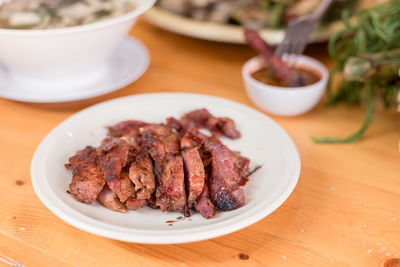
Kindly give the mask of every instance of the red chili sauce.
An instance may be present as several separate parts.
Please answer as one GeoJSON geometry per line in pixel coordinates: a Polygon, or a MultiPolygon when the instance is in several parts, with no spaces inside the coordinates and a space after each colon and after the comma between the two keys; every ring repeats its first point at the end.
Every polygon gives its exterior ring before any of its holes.
{"type": "Polygon", "coordinates": [[[243,177],[240,183],[238,184],[241,186],[247,185],[245,184],[250,180],[247,178],[243,177]]]}

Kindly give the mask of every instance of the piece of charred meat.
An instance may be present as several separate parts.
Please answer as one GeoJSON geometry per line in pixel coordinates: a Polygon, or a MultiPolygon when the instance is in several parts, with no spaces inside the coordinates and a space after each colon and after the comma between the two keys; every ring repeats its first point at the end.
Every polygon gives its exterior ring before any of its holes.
{"type": "Polygon", "coordinates": [[[134,160],[130,166],[129,171],[129,177],[135,185],[136,198],[144,200],[146,199],[150,199],[155,190],[155,179],[153,171],[153,164],[147,151],[142,151],[134,160]]]}
{"type": "Polygon", "coordinates": [[[127,208],[131,210],[136,210],[145,206],[146,206],[147,202],[147,201],[143,199],[139,199],[129,198],[126,203],[127,208]]]}
{"type": "Polygon", "coordinates": [[[188,199],[189,207],[192,207],[193,203],[190,201],[195,198],[194,207],[204,218],[211,218],[215,213],[215,209],[214,205],[211,201],[209,191],[209,182],[208,180],[211,175],[212,168],[211,163],[211,153],[204,149],[203,145],[207,141],[208,137],[200,133],[196,127],[188,131],[182,139],[181,144],[183,148],[182,154],[184,158],[185,165],[188,165],[185,161],[185,152],[190,151],[196,151],[188,154],[193,153],[192,157],[189,157],[187,161],[193,166],[186,167],[186,173],[187,185],[189,194],[188,199]],[[196,169],[195,165],[201,165],[201,170],[196,169]],[[190,172],[195,174],[198,173],[201,175],[192,175],[192,179],[190,172]],[[192,197],[189,193],[193,190],[192,197]],[[201,163],[196,163],[199,159],[201,163]],[[192,158],[192,162],[189,161],[192,158]],[[199,178],[203,176],[203,179],[199,178]]]}
{"type": "Polygon", "coordinates": [[[149,149],[150,154],[155,153],[160,155],[156,157],[159,158],[165,157],[165,153],[171,153],[178,154],[180,150],[180,140],[179,136],[172,131],[171,129],[165,125],[151,124],[140,128],[140,133],[142,137],[144,147],[150,148],[149,149]],[[153,151],[155,148],[158,152],[153,151]]]}
{"type": "Polygon", "coordinates": [[[80,202],[89,204],[95,201],[99,193],[102,189],[105,183],[103,175],[100,170],[97,164],[97,156],[96,149],[89,146],[84,149],[77,152],[73,157],[69,158],[69,163],[65,164],[66,168],[73,171],[73,177],[72,182],[69,186],[69,192],[80,202]]]}
{"type": "Polygon", "coordinates": [[[172,117],[170,117],[166,119],[166,124],[169,128],[173,129],[177,132],[180,133],[182,130],[181,122],[178,120],[172,117]]]}
{"type": "Polygon", "coordinates": [[[182,150],[182,155],[184,164],[184,168],[186,177],[186,182],[188,198],[187,200],[188,204],[188,208],[192,208],[194,205],[197,199],[203,190],[204,186],[205,176],[205,172],[203,164],[197,148],[193,148],[182,150]]]}
{"type": "Polygon", "coordinates": [[[201,133],[196,129],[192,129],[188,136],[192,136],[196,140],[202,140],[204,149],[211,154],[211,173],[209,178],[210,186],[210,194],[211,200],[217,209],[224,210],[233,210],[242,206],[245,201],[244,193],[238,184],[241,180],[234,163],[232,156],[233,153],[217,139],[213,137],[208,137],[201,133]]]}
{"type": "Polygon", "coordinates": [[[206,180],[203,189],[201,193],[197,199],[195,205],[196,210],[204,217],[207,218],[211,218],[215,213],[215,209],[213,204],[210,199],[209,192],[209,184],[206,180]]]}
{"type": "Polygon", "coordinates": [[[147,123],[141,121],[131,120],[127,120],[116,124],[116,125],[108,127],[107,126],[109,136],[120,137],[130,134],[132,131],[136,131],[141,127],[146,125],[147,123]]]}
{"type": "Polygon", "coordinates": [[[117,195],[106,185],[105,185],[99,194],[97,200],[103,205],[107,208],[111,210],[120,212],[125,213],[127,209],[126,205],[122,202],[120,200],[117,195]]]}
{"type": "Polygon", "coordinates": [[[115,180],[119,179],[122,169],[125,166],[128,159],[128,155],[130,148],[129,144],[125,139],[116,137],[108,137],[102,141],[101,146],[97,150],[99,158],[99,165],[102,172],[106,181],[111,180],[115,180]]]}
{"type": "Polygon", "coordinates": [[[185,174],[186,178],[186,185],[188,197],[188,208],[194,207],[197,199],[200,195],[203,190],[206,177],[205,169],[203,163],[202,159],[199,152],[200,146],[203,142],[203,140],[197,140],[192,136],[190,131],[181,139],[181,153],[183,158],[185,174]]]}
{"type": "Polygon", "coordinates": [[[234,121],[229,118],[222,118],[214,117],[209,113],[207,109],[198,109],[183,115],[179,121],[173,118],[167,118],[167,125],[171,125],[175,129],[179,129],[179,133],[183,136],[186,132],[193,128],[204,128],[209,130],[214,136],[219,137],[222,135],[232,139],[236,139],[240,137],[240,132],[236,128],[234,121]]]}
{"type": "Polygon", "coordinates": [[[126,202],[126,200],[134,194],[134,189],[133,184],[130,178],[129,177],[128,172],[122,172],[119,179],[117,179],[107,180],[107,184],[110,189],[114,192],[115,192],[121,202],[126,202]]]}
{"type": "Polygon", "coordinates": [[[154,124],[140,128],[143,140],[143,145],[145,146],[154,162],[154,171],[156,178],[156,190],[155,194],[156,200],[155,204],[163,211],[180,211],[186,215],[187,211],[185,185],[184,177],[183,162],[180,152],[180,140],[178,135],[174,133],[171,129],[164,125],[158,125],[154,124]]]}
{"type": "Polygon", "coordinates": [[[183,161],[181,155],[168,155],[166,159],[163,162],[161,174],[158,177],[158,186],[155,193],[156,199],[156,205],[163,211],[177,211],[182,212],[186,217],[187,213],[186,197],[184,176],[183,161]]]}
{"type": "Polygon", "coordinates": [[[211,199],[216,207],[221,210],[233,210],[239,208],[244,204],[245,200],[244,191],[239,187],[239,182],[241,179],[236,171],[232,160],[231,153],[225,146],[218,142],[211,139],[210,141],[205,143],[205,148],[212,154],[212,172],[210,178],[210,191],[211,199]]]}
{"type": "MultiPolygon", "coordinates": [[[[211,156],[210,152],[204,149],[204,143],[207,142],[208,138],[206,135],[200,133],[197,128],[192,128],[194,129],[188,131],[182,139],[181,143],[183,147],[188,148],[197,147],[205,169],[208,176],[211,174],[210,167],[211,169],[211,156]]],[[[250,160],[248,158],[244,157],[238,152],[230,150],[225,146],[231,153],[232,160],[234,164],[235,170],[238,174],[240,178],[243,178],[244,174],[248,172],[250,160]]],[[[217,141],[222,144],[219,140],[215,139],[213,140],[217,141]]]]}
{"type": "Polygon", "coordinates": [[[248,158],[244,157],[238,152],[236,152],[232,151],[231,156],[232,156],[232,160],[235,168],[236,173],[237,172],[240,179],[240,180],[243,179],[244,175],[248,172],[249,168],[250,161],[248,158]]]}

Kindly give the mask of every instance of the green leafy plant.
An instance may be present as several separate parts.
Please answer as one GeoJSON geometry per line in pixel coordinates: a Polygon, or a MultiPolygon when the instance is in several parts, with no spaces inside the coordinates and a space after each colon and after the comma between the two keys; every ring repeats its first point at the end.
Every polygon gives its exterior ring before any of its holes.
{"type": "Polygon", "coordinates": [[[356,14],[355,19],[351,19],[348,12],[343,12],[342,17],[345,27],[332,36],[328,45],[328,50],[331,57],[336,61],[337,65],[331,70],[327,93],[329,105],[335,105],[339,103],[354,104],[361,104],[367,107],[362,126],[354,133],[344,138],[329,137],[313,138],[314,143],[349,143],[357,141],[361,138],[368,127],[373,117],[376,100],[380,100],[386,108],[393,105],[400,90],[399,68],[400,64],[400,0],[391,0],[391,1],[360,11],[356,14]],[[343,73],[341,82],[336,92],[331,91],[333,78],[339,72],[343,73]]]}

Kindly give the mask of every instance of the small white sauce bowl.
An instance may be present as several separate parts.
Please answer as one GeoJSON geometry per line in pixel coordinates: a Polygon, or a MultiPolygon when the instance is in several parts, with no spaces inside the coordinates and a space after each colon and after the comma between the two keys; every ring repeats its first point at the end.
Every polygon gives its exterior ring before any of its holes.
{"type": "Polygon", "coordinates": [[[262,68],[265,64],[261,56],[255,57],[248,60],[244,65],[242,69],[242,73],[246,89],[248,95],[255,105],[267,112],[280,116],[294,116],[302,114],[312,109],[320,100],[325,90],[329,74],[327,68],[320,62],[307,56],[301,55],[296,56],[284,56],[283,59],[290,66],[291,64],[306,70],[311,70],[321,77],[319,81],[310,85],[299,87],[281,87],[269,85],[258,81],[251,76],[256,71],[262,68]]]}
{"type": "Polygon", "coordinates": [[[122,15],[90,24],[77,26],[53,29],[34,29],[30,30],[0,29],[0,64],[8,70],[13,75],[24,77],[33,81],[47,82],[63,80],[79,79],[79,77],[86,77],[92,73],[96,73],[102,70],[121,42],[127,35],[129,31],[140,15],[149,9],[154,5],[155,0],[129,0],[136,5],[135,9],[122,15]]]}

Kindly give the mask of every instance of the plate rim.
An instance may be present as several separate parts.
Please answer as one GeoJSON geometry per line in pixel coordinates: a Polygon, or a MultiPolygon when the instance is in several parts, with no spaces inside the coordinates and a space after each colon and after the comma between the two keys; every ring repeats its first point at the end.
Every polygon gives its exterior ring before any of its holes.
{"type": "MultiPolygon", "coordinates": [[[[100,236],[122,241],[149,244],[174,244],[200,241],[225,235],[247,227],[266,217],[284,203],[291,194],[297,184],[300,175],[301,165],[300,157],[297,148],[293,141],[284,129],[268,116],[246,105],[230,100],[209,95],[189,93],[146,93],[122,97],[99,103],[86,108],[78,112],[67,118],[55,127],[46,135],[37,148],[31,162],[31,182],[35,192],[40,200],[51,212],[64,221],[78,229],[100,236]],[[153,98],[156,97],[183,97],[210,99],[219,102],[225,102],[226,104],[235,105],[262,116],[266,119],[273,123],[275,127],[283,133],[294,158],[291,177],[287,182],[287,185],[283,191],[279,193],[272,203],[268,205],[268,209],[253,214],[245,220],[240,220],[235,222],[227,227],[216,227],[213,224],[210,229],[199,234],[190,232],[191,228],[176,230],[171,229],[167,232],[182,232],[178,235],[171,236],[169,235],[146,236],[143,234],[137,234],[117,232],[113,230],[101,228],[101,224],[110,225],[89,217],[73,209],[57,198],[50,199],[42,189],[40,185],[40,177],[37,177],[38,169],[40,170],[40,163],[39,159],[43,153],[47,153],[46,145],[56,133],[60,129],[70,121],[82,114],[90,111],[104,105],[112,105],[121,101],[138,101],[142,98],[153,98]],[[84,222],[70,214],[70,212],[85,218],[84,222]],[[59,207],[57,203],[65,206],[66,211],[59,207]]],[[[146,231],[138,230],[140,232],[157,232],[150,230],[146,231]]],[[[55,194],[51,189],[46,193],[55,194]]],[[[224,224],[225,220],[217,223],[218,224],[224,224]]],[[[252,208],[255,209],[260,206],[256,206],[252,208]]],[[[206,226],[199,226],[206,228],[206,226]]]]}
{"type": "MultiPolygon", "coordinates": [[[[187,36],[200,39],[225,43],[245,44],[243,33],[243,27],[221,23],[201,21],[182,16],[156,6],[154,6],[142,15],[146,21],[158,27],[168,31],[187,36]]],[[[333,33],[342,28],[343,24],[340,20],[338,20],[323,26],[312,34],[310,38],[310,43],[319,43],[327,41],[333,33]]],[[[279,29],[264,28],[259,31],[261,36],[271,45],[276,45],[282,42],[285,32],[285,28],[279,29]]]]}
{"type": "MultiPolygon", "coordinates": [[[[107,87],[104,89],[98,91],[94,90],[88,91],[84,91],[84,93],[80,93],[80,91],[70,93],[70,96],[64,96],[60,97],[54,94],[50,97],[42,98],[35,96],[35,92],[33,92],[27,96],[25,93],[17,93],[5,91],[0,88],[0,97],[6,99],[22,102],[33,103],[61,103],[84,100],[104,95],[120,90],[136,81],[143,76],[148,69],[149,68],[151,59],[150,54],[146,46],[139,40],[129,35],[122,39],[120,45],[124,42],[130,42],[130,45],[136,46],[134,48],[139,50],[143,57],[142,64],[139,66],[134,74],[128,75],[121,81],[112,86],[107,87]]],[[[116,53],[120,50],[117,46],[116,53]]],[[[115,53],[113,56],[115,57],[115,53]]],[[[104,75],[108,75],[107,73],[104,75]]]]}

